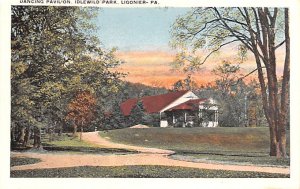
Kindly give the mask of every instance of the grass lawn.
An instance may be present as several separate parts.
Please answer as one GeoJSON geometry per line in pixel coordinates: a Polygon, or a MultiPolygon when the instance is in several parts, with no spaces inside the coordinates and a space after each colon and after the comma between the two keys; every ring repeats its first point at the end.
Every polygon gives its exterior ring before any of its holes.
{"type": "Polygon", "coordinates": [[[267,127],[251,128],[240,128],[236,127],[226,128],[219,127],[217,128],[156,128],[134,129],[130,128],[114,130],[111,130],[107,132],[100,132],[99,134],[104,137],[108,137],[113,141],[128,144],[159,148],[173,150],[178,154],[191,157],[190,160],[204,160],[225,161],[241,163],[247,163],[267,165],[282,165],[284,166],[289,165],[289,160],[283,161],[278,161],[274,158],[268,156],[269,150],[269,131],[267,127]]]}
{"type": "Polygon", "coordinates": [[[31,164],[33,164],[41,162],[41,160],[36,158],[27,158],[23,157],[25,158],[21,157],[13,157],[9,160],[11,160],[10,165],[11,167],[16,166],[31,164]]]}
{"type": "Polygon", "coordinates": [[[286,178],[290,175],[279,174],[275,174],[256,172],[242,172],[234,171],[212,170],[189,168],[178,167],[158,166],[132,166],[110,167],[98,167],[82,166],[80,167],[64,168],[60,168],[31,170],[15,171],[11,171],[11,177],[21,178],[26,177],[32,178],[36,177],[43,178],[51,178],[55,177],[72,178],[80,177],[87,178],[128,178],[286,178]]]}
{"type": "Polygon", "coordinates": [[[89,143],[81,140],[81,142],[78,137],[70,137],[66,135],[62,135],[59,139],[60,140],[56,140],[49,142],[50,141],[45,141],[44,140],[43,145],[55,146],[60,147],[101,147],[98,145],[91,144],[89,143]]]}
{"type": "Polygon", "coordinates": [[[223,163],[235,165],[250,165],[255,164],[253,165],[270,166],[280,166],[285,167],[289,166],[290,162],[289,159],[278,159],[275,157],[271,157],[267,155],[263,156],[251,156],[233,155],[235,156],[229,155],[223,155],[203,154],[187,154],[179,155],[181,154],[179,154],[172,155],[173,160],[174,159],[189,161],[196,162],[206,162],[219,163],[223,163]]]}
{"type": "Polygon", "coordinates": [[[86,153],[84,154],[91,153],[105,155],[109,155],[113,154],[120,155],[124,155],[128,154],[137,153],[137,152],[133,150],[119,149],[103,147],[99,145],[97,145],[81,140],[77,137],[69,136],[65,134],[55,140],[50,142],[46,140],[43,141],[43,149],[46,150],[51,153],[52,152],[56,152],[77,153],[86,153]]]}

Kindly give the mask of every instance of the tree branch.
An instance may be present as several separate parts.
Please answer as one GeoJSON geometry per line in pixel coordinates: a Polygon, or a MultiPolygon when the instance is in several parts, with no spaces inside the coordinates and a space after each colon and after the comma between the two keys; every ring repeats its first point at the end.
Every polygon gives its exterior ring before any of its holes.
{"type": "Polygon", "coordinates": [[[276,46],[275,45],[275,49],[276,49],[283,45],[286,41],[285,39],[284,41],[283,41],[276,46]]]}
{"type": "Polygon", "coordinates": [[[206,29],[207,25],[214,22],[221,20],[219,19],[215,19],[213,20],[212,20],[205,22],[205,24],[201,29],[194,33],[192,34],[195,36],[201,32],[205,29],[206,29]]]}
{"type": "Polygon", "coordinates": [[[233,35],[249,49],[249,50],[253,51],[253,50],[249,44],[244,41],[246,40],[243,40],[240,36],[240,35],[243,36],[244,36],[244,39],[248,39],[245,41],[251,40],[247,37],[249,36],[246,36],[243,34],[237,31],[235,31],[223,20],[221,19],[223,18],[217,9],[218,8],[214,8],[215,11],[220,19],[224,25],[232,34],[233,35]],[[236,34],[240,34],[238,35],[236,34]]]}
{"type": "Polygon", "coordinates": [[[200,65],[205,63],[208,58],[214,53],[221,49],[222,47],[231,43],[239,41],[239,40],[236,39],[222,44],[216,49],[211,51],[200,64],[200,65]]]}
{"type": "Polygon", "coordinates": [[[245,78],[257,71],[258,69],[267,68],[265,67],[259,67],[253,70],[247,74],[237,79],[237,82],[234,84],[231,85],[236,85],[245,78]]]}

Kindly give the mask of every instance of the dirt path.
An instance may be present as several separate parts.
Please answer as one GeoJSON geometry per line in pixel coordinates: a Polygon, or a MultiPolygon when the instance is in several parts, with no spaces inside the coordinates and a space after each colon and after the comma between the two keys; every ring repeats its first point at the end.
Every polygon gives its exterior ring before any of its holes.
{"type": "Polygon", "coordinates": [[[94,133],[86,133],[83,135],[83,139],[88,142],[94,143],[103,147],[112,148],[123,148],[127,149],[136,150],[142,153],[137,154],[123,155],[109,155],[80,154],[58,154],[24,153],[20,153],[12,152],[12,157],[26,157],[37,158],[41,159],[41,162],[36,164],[16,166],[11,168],[11,170],[41,169],[48,168],[58,168],[80,166],[115,166],[138,165],[153,165],[176,166],[195,168],[206,169],[222,170],[241,171],[252,171],[259,172],[274,173],[289,174],[289,168],[266,167],[237,165],[214,164],[210,163],[201,163],[189,162],[171,159],[167,155],[174,153],[173,151],[157,149],[153,148],[148,148],[126,145],[114,143],[107,140],[99,136],[98,137],[98,133],[92,132],[94,133]]]}
{"type": "Polygon", "coordinates": [[[175,153],[174,151],[152,148],[141,147],[129,145],[121,144],[112,142],[104,138],[99,136],[98,132],[86,132],[88,133],[83,133],[83,140],[89,143],[96,144],[102,147],[109,148],[117,148],[133,150],[143,153],[162,154],[169,155],[175,153]]]}

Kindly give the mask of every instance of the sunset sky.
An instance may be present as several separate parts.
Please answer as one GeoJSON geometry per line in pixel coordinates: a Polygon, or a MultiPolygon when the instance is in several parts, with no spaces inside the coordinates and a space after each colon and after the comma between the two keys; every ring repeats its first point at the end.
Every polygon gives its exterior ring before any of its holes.
{"type": "MultiPolygon", "coordinates": [[[[163,86],[168,88],[177,81],[186,77],[186,74],[177,71],[173,72],[170,63],[173,61],[176,51],[169,47],[170,37],[170,30],[177,17],[186,13],[190,8],[102,8],[96,22],[99,28],[99,37],[104,47],[107,48],[118,47],[117,57],[126,62],[118,69],[129,74],[125,80],[136,83],[141,83],[154,86],[163,86]]],[[[223,49],[221,53],[210,58],[203,66],[202,70],[192,75],[192,79],[200,85],[215,81],[215,77],[210,73],[213,68],[224,60],[233,60],[236,55],[236,47],[231,46],[223,49]]],[[[249,56],[246,62],[242,65],[242,72],[246,73],[256,68],[255,67],[254,57],[249,56]]],[[[278,53],[278,63],[283,62],[284,54],[281,52],[278,53]]]]}

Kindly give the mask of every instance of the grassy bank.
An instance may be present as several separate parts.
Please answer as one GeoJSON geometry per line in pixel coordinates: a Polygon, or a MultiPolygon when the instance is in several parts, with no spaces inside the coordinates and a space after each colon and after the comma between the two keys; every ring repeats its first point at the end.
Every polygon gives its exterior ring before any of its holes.
{"type": "Polygon", "coordinates": [[[264,127],[256,128],[239,128],[235,127],[227,128],[157,128],[135,129],[126,128],[126,129],[113,130],[106,132],[100,132],[99,134],[104,137],[108,137],[113,141],[121,143],[166,149],[173,150],[178,154],[191,157],[192,161],[204,160],[224,161],[251,164],[274,165],[281,165],[285,166],[289,165],[289,160],[283,161],[277,161],[276,158],[269,157],[269,133],[268,128],[264,127]]]}
{"type": "Polygon", "coordinates": [[[112,138],[111,140],[122,143],[138,145],[150,147],[158,147],[166,149],[174,150],[178,152],[205,152],[226,153],[235,152],[247,154],[250,153],[268,153],[269,147],[269,141],[268,128],[158,128],[136,129],[125,128],[125,129],[112,130],[107,132],[100,132],[100,136],[112,138]]]}
{"type": "Polygon", "coordinates": [[[289,175],[279,174],[275,174],[256,172],[225,171],[221,170],[210,170],[190,168],[177,167],[159,166],[132,166],[110,167],[97,167],[81,166],[83,167],[61,168],[49,169],[33,170],[15,171],[11,171],[11,177],[21,178],[25,177],[34,178],[34,177],[51,178],[55,177],[72,178],[80,177],[85,178],[282,178],[289,177],[289,175]]]}

